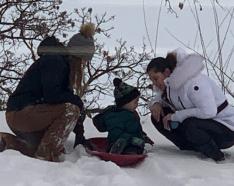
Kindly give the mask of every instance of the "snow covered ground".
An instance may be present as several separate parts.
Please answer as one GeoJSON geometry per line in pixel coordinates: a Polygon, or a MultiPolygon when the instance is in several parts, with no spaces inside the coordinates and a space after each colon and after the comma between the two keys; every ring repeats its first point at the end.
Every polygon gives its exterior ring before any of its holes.
{"type": "MultiPolygon", "coordinates": [[[[223,185],[228,186],[233,186],[234,180],[234,148],[227,149],[225,152],[232,155],[230,158],[221,164],[215,164],[212,160],[202,159],[199,154],[191,152],[180,151],[158,133],[156,131],[151,124],[148,118],[142,118],[144,129],[155,142],[155,146],[150,151],[147,158],[141,163],[134,167],[121,168],[111,162],[106,162],[98,159],[87,154],[82,146],[78,147],[72,152],[72,141],[75,135],[70,135],[67,145],[68,154],[66,154],[64,163],[55,163],[43,161],[27,157],[15,151],[9,150],[0,153],[0,185],[3,186],[97,186],[157,186],[219,186],[223,185]]],[[[91,121],[87,120],[85,124],[86,132],[85,134],[87,138],[97,136],[101,136],[92,125],[91,121]]],[[[1,119],[0,131],[9,131],[5,121],[4,112],[0,112],[0,121],[1,119]]]]}
{"type": "MultiPolygon", "coordinates": [[[[71,135],[67,143],[68,154],[66,154],[64,163],[53,163],[30,158],[23,155],[16,151],[8,150],[0,154],[0,186],[144,186],[227,186],[234,186],[234,147],[224,151],[231,155],[229,159],[220,164],[216,164],[212,160],[202,159],[200,155],[192,152],[180,151],[156,131],[148,118],[142,118],[143,128],[155,142],[154,146],[150,151],[147,158],[141,163],[134,167],[121,168],[111,162],[106,162],[98,159],[87,154],[82,146],[77,147],[73,152],[72,148],[74,135],[71,135]]],[[[114,14],[118,17],[114,25],[116,28],[113,32],[113,40],[120,37],[127,38],[129,44],[140,48],[145,29],[143,20],[142,5],[142,0],[120,0],[116,1],[104,0],[100,0],[96,1],[92,0],[79,0],[85,5],[92,6],[96,12],[106,12],[110,15],[114,14]],[[107,2],[118,2],[116,6],[111,5],[107,6],[107,2]],[[131,3],[136,3],[134,7],[131,3]]],[[[171,24],[173,32],[185,41],[192,43],[194,34],[192,33],[194,26],[187,15],[183,11],[180,20],[165,12],[162,17],[160,34],[160,38],[157,46],[165,52],[176,48],[180,45],[172,39],[165,31],[171,24]],[[191,29],[184,32],[184,25],[187,25],[185,29],[191,29]]],[[[151,6],[150,2],[157,2],[154,0],[145,0],[148,23],[152,40],[155,34],[156,14],[158,7],[151,6]]],[[[103,136],[92,125],[91,121],[87,120],[85,124],[86,137],[103,136]]],[[[4,112],[0,112],[0,131],[9,131],[5,121],[4,112]]],[[[64,0],[66,10],[75,7],[79,8],[80,4],[75,1],[68,0],[64,0]]],[[[207,13],[211,12],[208,8],[202,16],[208,18],[203,20],[208,23],[212,22],[207,13]]],[[[106,42],[109,47],[114,46],[113,42],[106,42]]],[[[227,0],[222,1],[229,3],[233,6],[233,1],[227,0]]],[[[228,40],[232,46],[233,37],[228,40]]],[[[206,30],[207,35],[213,33],[206,30]]],[[[207,29],[212,27],[205,24],[207,29]]]]}

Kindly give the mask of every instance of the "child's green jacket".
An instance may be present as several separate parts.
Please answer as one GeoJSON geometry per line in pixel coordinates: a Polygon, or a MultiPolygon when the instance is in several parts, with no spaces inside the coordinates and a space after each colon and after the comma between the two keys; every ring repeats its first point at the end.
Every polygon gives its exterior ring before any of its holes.
{"type": "Polygon", "coordinates": [[[104,123],[106,127],[106,129],[108,133],[108,141],[110,145],[114,143],[117,139],[122,138],[123,138],[128,141],[133,137],[137,137],[143,139],[145,134],[142,129],[139,116],[137,112],[133,112],[123,108],[119,108],[114,106],[109,106],[104,112],[102,116],[102,120],[104,123]]]}

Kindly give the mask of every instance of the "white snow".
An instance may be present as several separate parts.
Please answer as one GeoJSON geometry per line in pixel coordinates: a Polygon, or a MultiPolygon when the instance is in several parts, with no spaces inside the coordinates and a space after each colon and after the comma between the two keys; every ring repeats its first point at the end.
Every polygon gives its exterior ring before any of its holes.
{"type": "MultiPolygon", "coordinates": [[[[0,186],[144,186],[222,186],[234,186],[234,147],[223,151],[231,155],[224,163],[217,164],[211,160],[201,158],[200,154],[192,152],[178,150],[175,146],[158,133],[151,123],[148,117],[142,119],[144,129],[155,142],[154,146],[150,151],[147,158],[141,163],[134,167],[121,168],[113,163],[103,161],[86,153],[83,147],[79,145],[74,151],[72,148],[74,136],[73,134],[69,137],[66,148],[68,152],[65,156],[65,161],[61,163],[55,163],[43,161],[27,157],[13,150],[8,150],[0,153],[0,186]]],[[[117,20],[112,24],[117,28],[113,31],[112,40],[122,37],[128,40],[129,44],[140,48],[145,30],[142,9],[142,0],[122,0],[118,1],[100,0],[96,1],[90,0],[82,0],[78,2],[69,0],[64,0],[67,10],[76,7],[80,7],[79,3],[93,7],[95,11],[99,13],[107,11],[108,15],[116,14],[117,20]],[[108,3],[109,1],[109,6],[103,6],[108,3]],[[118,7],[116,4],[124,5],[118,7]]],[[[163,53],[180,45],[164,30],[170,26],[170,30],[176,35],[184,41],[193,43],[193,39],[195,35],[194,23],[188,15],[183,12],[178,20],[175,16],[164,12],[161,23],[160,37],[157,51],[163,53]],[[183,25],[186,25],[186,33],[183,25]]],[[[158,10],[153,0],[146,0],[148,23],[152,41],[154,40],[156,19],[158,10]]],[[[85,125],[85,134],[86,138],[106,135],[97,132],[90,120],[86,120],[85,125]]],[[[4,112],[0,112],[0,132],[10,131],[6,124],[4,112]]],[[[208,8],[202,15],[207,24],[213,21],[207,16],[210,11],[208,8]]],[[[206,33],[210,35],[212,26],[206,26],[206,33]]],[[[114,41],[106,42],[108,47],[114,47],[114,41]]],[[[225,3],[228,2],[233,6],[233,1],[225,0],[225,3]]],[[[233,38],[232,36],[228,43],[232,44],[233,38]]]]}
{"type": "MultiPolygon", "coordinates": [[[[233,185],[234,177],[234,147],[224,151],[232,156],[220,164],[207,159],[202,159],[200,155],[194,152],[182,151],[179,150],[157,132],[152,125],[149,118],[142,118],[144,129],[155,142],[154,146],[150,151],[147,158],[141,163],[133,167],[122,168],[111,162],[106,162],[87,154],[82,146],[77,147],[73,152],[72,147],[72,142],[74,135],[70,135],[67,145],[68,154],[65,155],[65,161],[61,163],[56,163],[48,162],[27,157],[13,150],[6,150],[0,154],[0,185],[5,186],[97,186],[156,186],[199,186],[218,186],[222,185],[229,186],[233,185]]],[[[86,138],[105,135],[97,132],[88,118],[85,124],[86,138]]],[[[4,112],[0,112],[0,121],[1,119],[0,131],[9,131],[5,121],[4,112]]]]}

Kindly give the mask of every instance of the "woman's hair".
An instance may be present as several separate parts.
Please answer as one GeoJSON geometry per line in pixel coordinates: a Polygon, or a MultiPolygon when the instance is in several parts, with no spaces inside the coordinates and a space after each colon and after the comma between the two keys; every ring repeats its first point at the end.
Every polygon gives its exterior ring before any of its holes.
{"type": "Polygon", "coordinates": [[[81,87],[81,83],[83,78],[83,68],[84,68],[82,63],[82,59],[77,57],[71,56],[69,56],[70,74],[69,80],[70,82],[70,86],[73,90],[75,89],[80,96],[81,87]]]}
{"type": "Polygon", "coordinates": [[[167,58],[159,57],[155,58],[151,60],[147,67],[146,71],[147,73],[151,70],[154,70],[154,72],[161,72],[163,73],[167,67],[171,72],[172,72],[176,66],[177,62],[176,58],[175,53],[168,53],[166,57],[167,58]]]}
{"type": "Polygon", "coordinates": [[[93,37],[95,33],[95,25],[92,23],[85,23],[81,25],[79,33],[76,34],[72,36],[68,43],[67,48],[69,52],[70,70],[70,87],[76,90],[78,94],[78,95],[82,96],[83,92],[82,93],[81,83],[82,83],[84,67],[85,67],[82,63],[82,59],[87,60],[91,60],[95,52],[95,46],[93,37]],[[73,46],[75,50],[72,50],[73,46]],[[79,46],[81,50],[80,52],[79,50],[79,46]],[[78,47],[77,49],[75,48],[78,47]]]}

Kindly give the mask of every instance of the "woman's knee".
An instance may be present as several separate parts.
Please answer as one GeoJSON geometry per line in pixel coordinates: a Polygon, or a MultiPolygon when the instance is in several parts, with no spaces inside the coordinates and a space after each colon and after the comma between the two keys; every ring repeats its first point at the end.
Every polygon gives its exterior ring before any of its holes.
{"type": "Polygon", "coordinates": [[[196,137],[196,133],[198,126],[199,119],[192,117],[185,119],[182,123],[185,133],[186,138],[188,139],[193,138],[194,134],[196,137]]]}
{"type": "Polygon", "coordinates": [[[185,129],[186,130],[196,128],[198,123],[199,123],[199,119],[194,117],[189,117],[191,118],[186,118],[182,123],[185,129]]]}

